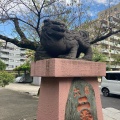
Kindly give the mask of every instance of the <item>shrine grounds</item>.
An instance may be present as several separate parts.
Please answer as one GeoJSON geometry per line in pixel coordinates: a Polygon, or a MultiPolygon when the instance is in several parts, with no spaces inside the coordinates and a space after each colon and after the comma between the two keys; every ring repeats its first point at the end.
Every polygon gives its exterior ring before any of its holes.
{"type": "MultiPolygon", "coordinates": [[[[38,103],[38,97],[36,96],[39,88],[39,86],[35,86],[30,84],[25,84],[13,83],[3,88],[0,87],[0,120],[36,120],[37,107],[38,103]]],[[[104,120],[119,120],[120,118],[120,111],[116,109],[112,108],[106,108],[102,110],[104,111],[103,112],[104,120]]]]}

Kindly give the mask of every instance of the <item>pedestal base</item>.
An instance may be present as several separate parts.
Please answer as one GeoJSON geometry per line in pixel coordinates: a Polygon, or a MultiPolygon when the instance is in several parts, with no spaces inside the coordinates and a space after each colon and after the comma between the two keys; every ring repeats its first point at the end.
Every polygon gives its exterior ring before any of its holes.
{"type": "Polygon", "coordinates": [[[45,60],[41,60],[31,64],[31,75],[33,76],[42,77],[39,100],[37,116],[37,120],[103,120],[102,108],[101,104],[99,86],[98,88],[97,76],[105,76],[106,68],[106,67],[105,63],[86,61],[81,60],[63,59],[47,59],[45,60]]]}
{"type": "MultiPolygon", "coordinates": [[[[78,110],[79,100],[77,106],[72,103],[72,108],[70,109],[76,109],[76,110],[75,113],[79,115],[75,116],[75,119],[67,117],[66,118],[66,114],[74,114],[72,113],[64,113],[68,111],[67,108],[70,106],[67,106],[67,102],[69,98],[70,100],[69,95],[70,89],[72,85],[72,80],[75,78],[62,78],[54,77],[46,78],[48,77],[44,77],[42,78],[41,87],[39,100],[37,116],[37,120],[85,120],[80,117],[80,111],[78,110]],[[74,107],[76,108],[73,108],[74,107]]],[[[98,82],[96,77],[92,77],[92,78],[87,77],[85,78],[79,78],[83,80],[91,85],[94,91],[94,93],[90,93],[91,95],[91,99],[93,99],[93,97],[92,96],[94,96],[94,99],[95,103],[90,103],[90,98],[87,102],[91,104],[85,108],[85,107],[81,109],[91,109],[92,111],[92,116],[94,117],[87,119],[90,120],[103,120],[102,108],[101,103],[100,97],[100,93],[98,85],[98,82]],[[93,106],[92,104],[94,104],[94,107],[93,106]],[[96,105],[96,108],[93,108],[95,107],[96,105]]],[[[76,94],[76,97],[81,98],[81,96],[80,96],[76,94]]],[[[75,92],[73,88],[73,93],[71,94],[75,95],[75,92]]],[[[90,91],[86,91],[88,92],[85,94],[89,94],[90,91]]],[[[81,88],[79,92],[83,91],[81,88]]],[[[79,84],[78,86],[80,86],[79,84]]]]}

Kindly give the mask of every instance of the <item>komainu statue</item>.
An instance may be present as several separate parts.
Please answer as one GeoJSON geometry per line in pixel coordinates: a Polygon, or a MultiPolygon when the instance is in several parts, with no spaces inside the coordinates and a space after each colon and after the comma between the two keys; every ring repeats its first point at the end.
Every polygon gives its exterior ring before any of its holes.
{"type": "Polygon", "coordinates": [[[84,55],[82,59],[89,60],[93,59],[92,58],[92,52],[91,47],[89,41],[89,36],[88,32],[84,31],[78,31],[68,30],[66,25],[63,23],[57,21],[53,21],[48,19],[46,20],[44,20],[44,24],[42,28],[41,35],[41,43],[40,47],[36,50],[35,59],[38,60],[48,58],[63,58],[74,59],[79,57],[81,53],[84,53],[84,55]]]}

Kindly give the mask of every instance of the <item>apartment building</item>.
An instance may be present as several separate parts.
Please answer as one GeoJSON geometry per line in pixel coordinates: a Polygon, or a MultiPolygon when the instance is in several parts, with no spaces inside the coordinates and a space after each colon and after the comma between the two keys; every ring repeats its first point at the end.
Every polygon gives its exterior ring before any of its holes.
{"type": "MultiPolygon", "coordinates": [[[[80,29],[85,30],[89,32],[91,40],[93,38],[95,38],[98,36],[102,36],[106,34],[104,33],[107,33],[108,29],[119,30],[120,30],[120,3],[116,5],[98,13],[98,18],[90,22],[85,23],[81,25],[80,29]]],[[[102,41],[98,42],[92,46],[95,47],[100,50],[100,52],[106,55],[107,59],[106,63],[108,67],[112,69],[113,70],[120,70],[120,33],[113,35],[102,41]],[[119,62],[116,61],[118,60],[119,62]]]]}
{"type": "MultiPolygon", "coordinates": [[[[113,35],[105,40],[98,43],[102,45],[102,50],[101,52],[105,54],[108,58],[107,64],[108,64],[110,68],[114,70],[115,69],[116,69],[120,70],[120,60],[116,65],[115,62],[118,56],[119,58],[120,56],[120,33],[113,35]]],[[[98,13],[98,18],[102,24],[101,24],[103,29],[107,29],[107,27],[111,29],[111,28],[115,30],[119,30],[118,29],[120,30],[120,3],[116,5],[98,13]]]]}
{"type": "Polygon", "coordinates": [[[25,49],[17,47],[17,46],[11,43],[7,43],[7,47],[5,42],[1,40],[0,42],[2,42],[2,45],[0,47],[0,59],[5,63],[7,67],[6,66],[6,70],[12,70],[16,67],[19,66],[24,63],[26,59],[26,54],[25,56],[26,50],[25,49]]]}

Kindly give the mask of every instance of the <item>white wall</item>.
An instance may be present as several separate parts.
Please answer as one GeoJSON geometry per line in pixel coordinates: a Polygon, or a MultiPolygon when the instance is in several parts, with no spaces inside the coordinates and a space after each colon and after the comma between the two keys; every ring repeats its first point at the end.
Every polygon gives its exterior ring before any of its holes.
{"type": "Polygon", "coordinates": [[[36,85],[40,86],[41,82],[41,77],[33,77],[33,81],[32,84],[35,85],[36,85]]]}

